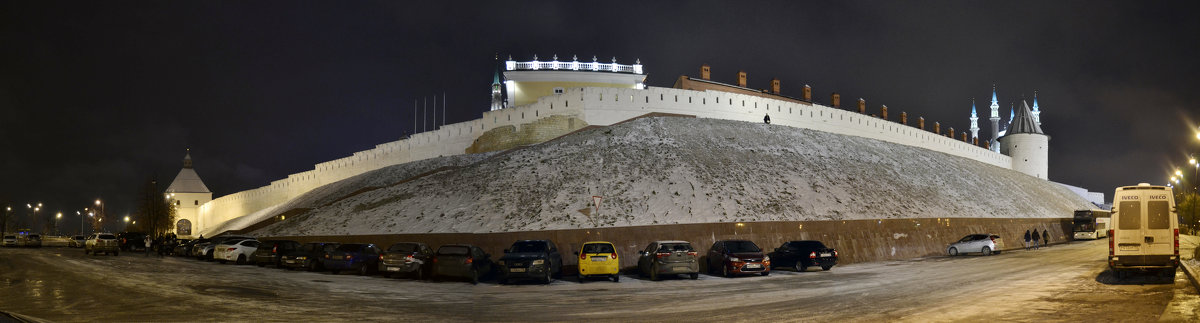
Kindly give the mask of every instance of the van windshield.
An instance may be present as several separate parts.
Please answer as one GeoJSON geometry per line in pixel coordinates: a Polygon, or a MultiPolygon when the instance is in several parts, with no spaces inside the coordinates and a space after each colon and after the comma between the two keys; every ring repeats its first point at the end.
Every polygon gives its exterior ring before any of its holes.
{"type": "Polygon", "coordinates": [[[1170,229],[1170,219],[1169,206],[1167,201],[1149,201],[1147,204],[1147,221],[1149,229],[1170,229]]]}
{"type": "Polygon", "coordinates": [[[1141,213],[1141,203],[1137,201],[1124,201],[1119,203],[1118,214],[1119,220],[1118,227],[1123,230],[1140,229],[1140,224],[1142,216],[1141,213]]]}

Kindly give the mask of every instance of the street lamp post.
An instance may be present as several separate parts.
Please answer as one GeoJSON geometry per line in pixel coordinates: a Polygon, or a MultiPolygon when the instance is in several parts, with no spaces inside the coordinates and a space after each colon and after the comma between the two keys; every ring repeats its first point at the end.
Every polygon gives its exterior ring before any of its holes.
{"type": "Polygon", "coordinates": [[[59,221],[61,220],[62,216],[62,212],[57,212],[55,222],[55,234],[57,235],[61,235],[61,233],[59,230],[59,221]]]}

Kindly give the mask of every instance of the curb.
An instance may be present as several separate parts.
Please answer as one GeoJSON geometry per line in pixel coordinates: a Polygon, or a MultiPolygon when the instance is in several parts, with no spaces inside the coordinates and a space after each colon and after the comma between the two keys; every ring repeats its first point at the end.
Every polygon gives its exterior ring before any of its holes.
{"type": "Polygon", "coordinates": [[[1191,283],[1198,293],[1200,293],[1200,282],[1197,281],[1196,276],[1192,271],[1192,269],[1186,264],[1181,261],[1180,265],[1191,283]]]}

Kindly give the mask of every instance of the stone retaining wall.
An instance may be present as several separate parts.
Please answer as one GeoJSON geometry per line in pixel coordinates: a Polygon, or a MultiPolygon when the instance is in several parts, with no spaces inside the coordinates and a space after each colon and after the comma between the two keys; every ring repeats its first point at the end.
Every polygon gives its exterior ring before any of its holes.
{"type": "Polygon", "coordinates": [[[1039,231],[1050,230],[1051,244],[1070,240],[1071,218],[1012,219],[970,218],[930,218],[923,219],[848,220],[844,221],[800,221],[686,224],[519,232],[415,234],[335,236],[272,237],[306,242],[315,241],[331,241],[347,243],[374,243],[384,248],[393,243],[404,241],[424,242],[435,248],[439,245],[465,243],[480,246],[496,261],[514,241],[525,239],[550,239],[560,247],[565,267],[573,268],[578,262],[572,253],[587,241],[608,241],[617,245],[621,267],[634,267],[637,263],[638,251],[644,249],[653,240],[689,240],[702,256],[715,240],[732,239],[752,240],[767,252],[789,240],[819,240],[838,250],[841,264],[903,259],[930,256],[944,255],[947,246],[970,233],[992,233],[1002,237],[1005,250],[1022,249],[1024,232],[1035,228],[1039,231]]]}

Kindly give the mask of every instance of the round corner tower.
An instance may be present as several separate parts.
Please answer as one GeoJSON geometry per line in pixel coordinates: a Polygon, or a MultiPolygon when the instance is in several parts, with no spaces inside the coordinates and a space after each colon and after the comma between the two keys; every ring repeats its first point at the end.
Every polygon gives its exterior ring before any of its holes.
{"type": "Polygon", "coordinates": [[[1012,169],[1037,178],[1048,180],[1048,146],[1049,136],[1045,135],[1040,127],[1033,117],[1028,105],[1023,100],[1021,106],[1015,112],[1015,116],[1012,120],[1008,131],[1003,137],[999,138],[1001,153],[1010,156],[1012,160],[1012,169]]]}

